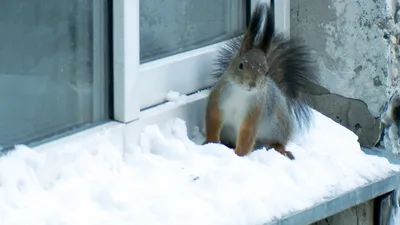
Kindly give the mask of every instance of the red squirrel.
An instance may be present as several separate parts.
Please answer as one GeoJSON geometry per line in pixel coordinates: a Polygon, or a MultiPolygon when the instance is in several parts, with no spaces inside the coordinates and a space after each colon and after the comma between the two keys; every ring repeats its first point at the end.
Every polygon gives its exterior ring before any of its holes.
{"type": "Polygon", "coordinates": [[[254,149],[263,147],[272,148],[291,159],[295,158],[291,152],[286,150],[286,146],[293,136],[294,131],[298,128],[311,125],[312,115],[311,109],[302,101],[301,96],[318,83],[318,77],[308,47],[293,37],[289,38],[282,34],[275,32],[273,7],[263,3],[258,3],[251,16],[250,22],[243,37],[239,37],[230,41],[220,51],[216,63],[217,69],[211,74],[218,79],[212,88],[207,101],[205,124],[205,133],[206,139],[203,144],[210,143],[222,143],[235,149],[235,153],[239,156],[245,156],[254,149]],[[262,34],[258,35],[259,30],[262,30],[262,34]]]}

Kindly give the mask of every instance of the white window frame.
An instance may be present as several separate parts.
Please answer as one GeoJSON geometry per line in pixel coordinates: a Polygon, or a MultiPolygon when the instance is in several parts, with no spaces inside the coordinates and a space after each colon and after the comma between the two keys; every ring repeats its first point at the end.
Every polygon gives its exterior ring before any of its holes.
{"type": "MultiPolygon", "coordinates": [[[[120,122],[126,123],[131,122],[140,118],[141,110],[154,106],[162,102],[162,101],[170,90],[176,91],[180,93],[187,94],[209,87],[212,81],[210,76],[206,76],[212,70],[212,62],[215,57],[218,50],[225,42],[222,42],[166,57],[146,63],[140,65],[140,27],[139,0],[113,0],[113,11],[114,69],[114,119],[120,122]]],[[[289,34],[290,28],[290,0],[275,0],[275,11],[276,29],[289,34]]],[[[251,7],[253,10],[254,5],[261,0],[251,0],[251,7]]]]}

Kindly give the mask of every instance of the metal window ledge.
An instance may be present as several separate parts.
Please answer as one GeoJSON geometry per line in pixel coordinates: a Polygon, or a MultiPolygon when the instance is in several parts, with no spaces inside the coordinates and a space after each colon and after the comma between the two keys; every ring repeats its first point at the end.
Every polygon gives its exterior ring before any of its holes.
{"type": "MultiPolygon", "coordinates": [[[[300,211],[294,212],[283,218],[263,225],[291,225],[310,224],[336,214],[349,208],[376,198],[377,197],[390,192],[396,189],[400,188],[400,173],[393,173],[380,180],[366,184],[356,189],[343,194],[343,195],[333,197],[312,207],[300,211]]],[[[365,153],[370,155],[374,155],[387,158],[389,162],[396,164],[400,164],[400,156],[389,154],[377,149],[361,148],[365,153]]]]}

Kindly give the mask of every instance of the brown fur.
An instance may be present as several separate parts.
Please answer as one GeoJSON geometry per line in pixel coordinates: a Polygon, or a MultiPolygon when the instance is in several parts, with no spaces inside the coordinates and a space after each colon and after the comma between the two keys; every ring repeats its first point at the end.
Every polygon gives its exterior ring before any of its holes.
{"type": "Polygon", "coordinates": [[[219,93],[220,92],[214,92],[210,94],[210,101],[207,102],[207,106],[206,121],[206,139],[203,143],[219,143],[220,141],[220,134],[222,126],[222,121],[221,114],[218,103],[219,93]]]}
{"type": "Polygon", "coordinates": [[[286,151],[286,150],[285,146],[280,143],[273,143],[275,144],[270,144],[265,147],[268,148],[273,148],[277,151],[283,155],[288,157],[288,158],[292,160],[295,159],[295,158],[291,152],[290,151],[286,151]]]}
{"type": "Polygon", "coordinates": [[[235,153],[239,156],[243,156],[248,154],[249,153],[250,153],[254,146],[255,142],[256,135],[257,129],[258,124],[262,110],[261,104],[256,104],[250,111],[244,119],[240,127],[240,131],[239,132],[235,149],[235,153]]]}

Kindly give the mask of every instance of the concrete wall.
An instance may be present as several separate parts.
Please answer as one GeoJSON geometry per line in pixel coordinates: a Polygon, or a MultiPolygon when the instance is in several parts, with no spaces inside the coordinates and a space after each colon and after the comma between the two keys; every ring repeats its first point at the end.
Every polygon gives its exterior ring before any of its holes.
{"type": "Polygon", "coordinates": [[[351,1],[343,0],[291,0],[291,34],[299,36],[315,50],[317,61],[322,79],[322,84],[329,92],[311,97],[311,105],[333,119],[349,128],[359,135],[361,145],[372,147],[379,143],[383,127],[380,121],[380,116],[386,111],[388,99],[398,90],[398,64],[397,60],[398,54],[398,34],[400,30],[396,20],[397,6],[390,0],[355,0],[351,1]]]}
{"type": "Polygon", "coordinates": [[[319,67],[323,78],[323,86],[327,87],[332,93],[337,93],[347,97],[360,99],[366,102],[371,113],[376,116],[379,115],[380,110],[385,100],[386,83],[387,71],[386,67],[387,61],[385,57],[387,52],[387,47],[386,40],[382,37],[383,33],[378,24],[384,14],[382,12],[385,8],[385,0],[355,0],[351,1],[341,0],[291,0],[291,33],[295,35],[299,35],[317,51],[319,67]]]}
{"type": "MultiPolygon", "coordinates": [[[[392,126],[384,126],[381,122],[381,118],[386,112],[389,99],[398,94],[399,84],[399,72],[400,67],[398,61],[399,54],[400,26],[396,21],[400,21],[400,14],[395,0],[291,0],[291,35],[299,36],[314,49],[320,73],[322,77],[322,86],[327,90],[317,95],[309,96],[309,104],[329,117],[347,127],[358,135],[361,144],[369,147],[376,146],[398,154],[400,151],[398,135],[390,136],[386,133],[392,126]]],[[[372,224],[373,206],[372,201],[352,208],[339,214],[316,223],[316,225],[367,225],[372,224]]]]}

